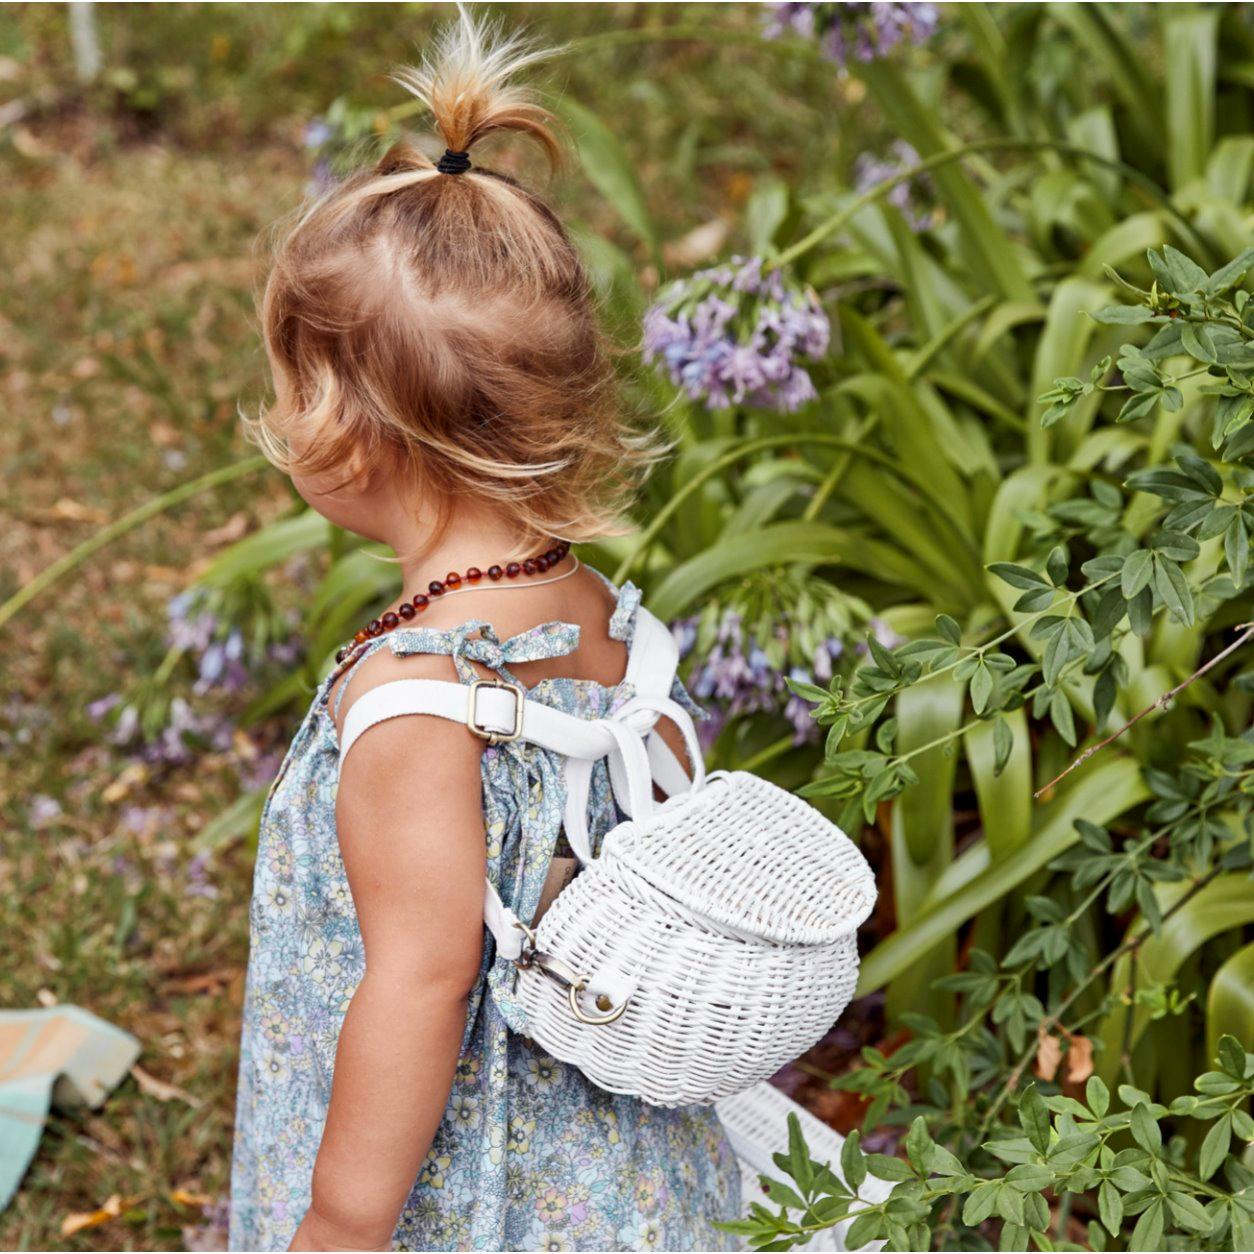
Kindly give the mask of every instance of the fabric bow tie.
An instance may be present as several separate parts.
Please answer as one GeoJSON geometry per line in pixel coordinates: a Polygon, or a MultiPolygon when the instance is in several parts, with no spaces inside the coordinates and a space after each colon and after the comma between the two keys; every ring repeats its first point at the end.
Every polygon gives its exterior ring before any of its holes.
{"type": "MultiPolygon", "coordinates": [[[[566,655],[577,649],[581,632],[577,625],[556,620],[535,627],[501,642],[490,623],[483,620],[470,620],[453,631],[443,634],[447,639],[447,647],[438,651],[450,653],[462,683],[469,683],[480,677],[469,663],[477,662],[496,672],[509,682],[518,682],[508,669],[511,665],[566,655]]],[[[403,655],[420,650],[408,646],[402,633],[392,640],[393,653],[403,655]]],[[[428,640],[423,651],[430,651],[428,640]]]]}

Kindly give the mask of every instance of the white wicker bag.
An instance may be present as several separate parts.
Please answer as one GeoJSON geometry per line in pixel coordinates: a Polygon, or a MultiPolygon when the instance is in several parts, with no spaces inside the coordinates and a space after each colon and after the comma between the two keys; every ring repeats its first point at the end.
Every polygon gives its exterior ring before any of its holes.
{"type": "Polygon", "coordinates": [[[385,718],[422,712],[465,721],[472,731],[496,743],[519,739],[552,749],[566,758],[565,834],[584,868],[555,899],[534,931],[521,922],[487,883],[484,918],[501,954],[518,966],[516,995],[526,1014],[529,1036],[555,1057],[578,1067],[599,1086],[666,1107],[711,1102],[748,1089],[808,1048],[830,1028],[853,994],[858,966],[855,933],[877,896],[869,866],[845,835],[809,804],[745,771],[706,776],[692,719],[670,696],[678,656],[670,631],[641,607],[625,679],[636,695],[609,718],[587,721],[527,699],[521,688],[496,680],[464,685],[430,680],[398,680],[368,691],[351,707],[342,732],[341,760],[360,733],[385,718]],[[606,758],[615,797],[627,819],[607,833],[595,858],[586,826],[592,764],[606,758]],[[693,772],[691,780],[653,728],[664,715],[684,733],[693,772]],[[655,784],[669,799],[655,803],[655,784]]]}

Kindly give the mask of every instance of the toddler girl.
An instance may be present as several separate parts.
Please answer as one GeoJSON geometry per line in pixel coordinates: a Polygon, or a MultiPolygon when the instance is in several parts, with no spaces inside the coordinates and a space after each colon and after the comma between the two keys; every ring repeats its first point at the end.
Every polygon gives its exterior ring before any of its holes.
{"type": "MultiPolygon", "coordinates": [[[[278,250],[262,308],[276,400],[253,426],[257,439],[319,514],[396,552],[405,594],[346,643],[292,743],[264,809],[255,878],[232,1188],[231,1249],[725,1249],[732,1242],[714,1223],[738,1217],[737,1164],[712,1108],[662,1109],[606,1092],[526,1039],[511,995],[517,970],[484,930],[484,874],[520,919],[534,919],[552,860],[569,854],[561,833],[567,786],[560,756],[488,727],[471,706],[462,722],[382,708],[393,680],[448,679],[491,679],[525,688],[527,699],[590,719],[609,715],[633,695],[623,676],[640,595],[629,583],[617,589],[576,559],[570,544],[610,533],[654,446],[622,423],[585,273],[558,219],[531,191],[478,164],[478,142],[496,132],[520,132],[557,157],[549,116],[510,80],[538,55],[515,39],[495,40],[466,15],[402,81],[427,105],[448,148],[437,164],[404,144],[308,206],[278,250]]],[[[593,849],[620,818],[603,761],[594,767],[586,808],[593,849]]]]}

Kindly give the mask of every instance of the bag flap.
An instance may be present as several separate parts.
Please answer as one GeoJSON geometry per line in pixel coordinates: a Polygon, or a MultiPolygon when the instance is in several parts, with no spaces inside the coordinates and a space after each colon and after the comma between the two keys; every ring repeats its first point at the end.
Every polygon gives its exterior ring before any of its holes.
{"type": "Polygon", "coordinates": [[[743,771],[714,777],[706,788],[662,804],[646,822],[625,821],[606,836],[602,856],[614,858],[669,897],[714,923],[752,937],[782,943],[828,943],[853,932],[872,910],[877,896],[873,874],[863,855],[841,830],[809,804],[765,780],[743,771]]]}

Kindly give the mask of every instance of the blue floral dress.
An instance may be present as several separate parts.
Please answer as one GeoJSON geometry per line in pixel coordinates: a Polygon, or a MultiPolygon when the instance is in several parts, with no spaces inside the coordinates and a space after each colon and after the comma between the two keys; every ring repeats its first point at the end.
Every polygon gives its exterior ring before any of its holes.
{"type": "MultiPolygon", "coordinates": [[[[736,1161],[712,1107],[663,1109],[605,1091],[528,1040],[511,993],[516,972],[485,931],[484,963],[470,1002],[458,1067],[446,1112],[395,1230],[394,1248],[405,1250],[720,1250],[737,1246],[714,1222],[739,1217],[739,1179],[736,1161]]],[[[230,1249],[285,1250],[309,1203],[311,1177],[329,1100],[338,1034],[352,995],[364,972],[363,943],[336,837],[335,808],[340,759],[329,694],[338,671],[324,679],[282,765],[263,812],[251,910],[251,946],[244,1011],[231,1198],[230,1249]]],[[[484,749],[482,769],[488,872],[506,903],[524,920],[533,915],[561,827],[565,796],[560,757],[520,741],[484,749]]],[[[453,631],[402,627],[366,645],[357,660],[384,646],[399,656],[417,653],[449,654],[463,683],[473,678],[472,659],[516,683],[508,665],[569,654],[578,645],[579,627],[554,621],[500,643],[487,623],[472,621],[453,631]]],[[[603,717],[633,696],[627,687],[561,677],[539,681],[528,697],[584,718],[603,717]]],[[[595,844],[619,819],[603,762],[594,771],[589,821],[595,844]]],[[[630,644],[640,592],[628,583],[618,593],[609,634],[630,644]]],[[[676,680],[675,698],[691,701],[676,680]]]]}

